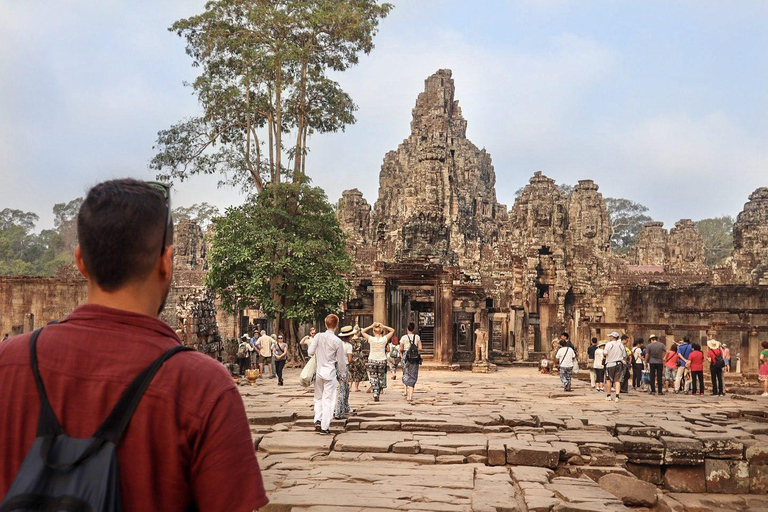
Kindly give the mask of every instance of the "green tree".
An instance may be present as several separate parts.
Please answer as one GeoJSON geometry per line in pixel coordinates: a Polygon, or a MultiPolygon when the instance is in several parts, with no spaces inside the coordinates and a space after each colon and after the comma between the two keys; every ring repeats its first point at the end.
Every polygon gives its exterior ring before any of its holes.
{"type": "Polygon", "coordinates": [[[206,202],[205,202],[186,207],[182,207],[180,206],[173,209],[173,215],[174,221],[186,220],[190,220],[196,223],[204,230],[208,227],[215,218],[220,216],[219,208],[206,202]]]}
{"type": "Polygon", "coordinates": [[[293,181],[300,181],[306,170],[307,139],[312,132],[334,132],[355,121],[353,100],[326,73],[343,71],[358,62],[359,54],[371,52],[380,20],[387,16],[392,6],[375,0],[214,0],[207,3],[202,14],[177,21],[170,29],[186,40],[186,52],[202,71],[191,86],[202,108],[202,116],[186,119],[159,134],[155,148],[158,152],[149,165],[162,180],[185,179],[194,174],[218,174],[223,176],[221,183],[261,193],[267,183],[280,183],[282,175],[290,175],[293,181]],[[283,165],[284,157],[294,160],[292,170],[283,165]]]}
{"type": "Polygon", "coordinates": [[[612,198],[608,197],[605,201],[610,218],[612,231],[611,242],[612,249],[616,252],[622,254],[626,254],[637,242],[638,235],[642,229],[644,223],[652,221],[652,218],[646,214],[648,208],[643,205],[624,198],[612,198]]]}
{"type": "Polygon", "coordinates": [[[253,200],[241,206],[227,209],[224,216],[215,221],[210,253],[210,270],[206,277],[206,284],[219,295],[227,306],[241,308],[259,306],[287,334],[293,356],[297,357],[299,353],[296,336],[298,323],[316,320],[329,312],[337,312],[348,297],[350,286],[345,276],[352,268],[338,220],[322,189],[301,183],[272,184],[277,194],[260,194],[253,200]]]}
{"type": "Polygon", "coordinates": [[[724,215],[719,217],[703,219],[696,222],[696,226],[702,237],[704,243],[705,257],[706,264],[711,267],[724,264],[727,258],[731,253],[733,249],[733,226],[735,221],[733,217],[724,215]]]}
{"type": "Polygon", "coordinates": [[[58,250],[63,259],[74,263],[74,249],[77,245],[78,241],[77,234],[77,216],[83,201],[82,196],[65,203],[58,203],[53,206],[54,221],[54,225],[60,239],[58,250]]]}

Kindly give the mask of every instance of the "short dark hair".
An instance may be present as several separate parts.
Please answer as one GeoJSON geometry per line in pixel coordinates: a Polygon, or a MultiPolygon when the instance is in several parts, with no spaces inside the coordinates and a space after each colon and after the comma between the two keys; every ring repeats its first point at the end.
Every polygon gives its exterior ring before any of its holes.
{"type": "Polygon", "coordinates": [[[559,344],[561,347],[565,347],[567,344],[567,342],[566,341],[561,339],[560,341],[559,339],[559,344]]]}
{"type": "Polygon", "coordinates": [[[693,343],[692,345],[692,349],[696,351],[700,351],[701,349],[701,345],[697,343],[693,343]]]}
{"type": "Polygon", "coordinates": [[[686,335],[687,336],[683,336],[683,341],[686,343],[690,343],[690,337],[686,335]]]}
{"type": "Polygon", "coordinates": [[[626,340],[629,339],[629,336],[626,334],[624,334],[620,336],[621,341],[622,340],[626,340]]]}
{"type": "Polygon", "coordinates": [[[413,332],[415,329],[415,324],[412,322],[410,322],[407,327],[407,330],[411,332],[413,332]]]}
{"type": "Polygon", "coordinates": [[[762,348],[767,349],[768,349],[768,341],[763,341],[761,344],[762,348]]]}
{"type": "Polygon", "coordinates": [[[570,338],[569,334],[566,332],[562,332],[560,336],[565,338],[568,339],[570,338]]]}
{"type": "MultiPolygon", "coordinates": [[[[160,247],[170,204],[160,190],[144,182],[132,179],[122,179],[103,182],[91,188],[81,206],[77,220],[78,241],[87,272],[101,288],[107,291],[113,291],[131,281],[143,278],[149,275],[163,249],[160,247]]],[[[172,220],[167,227],[166,246],[173,244],[173,225],[172,220]]]]}
{"type": "Polygon", "coordinates": [[[598,339],[596,337],[592,337],[594,338],[591,338],[591,342],[592,344],[596,344],[598,343],[598,339]]]}

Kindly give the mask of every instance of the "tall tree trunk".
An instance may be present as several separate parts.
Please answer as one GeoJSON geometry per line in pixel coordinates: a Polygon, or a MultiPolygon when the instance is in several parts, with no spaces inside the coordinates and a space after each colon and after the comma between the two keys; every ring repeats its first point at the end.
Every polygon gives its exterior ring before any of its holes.
{"type": "MultiPolygon", "coordinates": [[[[274,183],[280,183],[280,179],[282,167],[281,163],[282,153],[282,122],[283,118],[282,109],[282,87],[281,62],[278,61],[275,70],[275,127],[275,166],[273,180],[274,183]]],[[[274,190],[275,198],[277,200],[277,189],[274,190]]]]}

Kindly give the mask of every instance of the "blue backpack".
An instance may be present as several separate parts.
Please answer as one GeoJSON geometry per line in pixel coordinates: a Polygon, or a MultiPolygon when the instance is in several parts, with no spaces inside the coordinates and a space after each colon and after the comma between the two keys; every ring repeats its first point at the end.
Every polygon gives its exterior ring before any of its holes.
{"type": "Polygon", "coordinates": [[[30,352],[31,364],[40,400],[37,436],[25,458],[15,479],[0,507],[0,512],[20,511],[27,512],[122,512],[122,505],[118,464],[116,449],[138,404],[157,371],[167,359],[180,352],[193,349],[179,345],[167,351],[133,380],[108,416],[91,438],[82,439],[69,437],[57,419],[48,399],[39,371],[36,350],[37,339],[42,329],[37,329],[30,339],[30,352]]]}

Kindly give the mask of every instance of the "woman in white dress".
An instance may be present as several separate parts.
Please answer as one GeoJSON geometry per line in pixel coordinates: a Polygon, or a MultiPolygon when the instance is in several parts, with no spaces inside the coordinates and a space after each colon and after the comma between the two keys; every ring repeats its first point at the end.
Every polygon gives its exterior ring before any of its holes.
{"type": "Polygon", "coordinates": [[[392,337],[394,333],[394,329],[376,322],[361,331],[361,335],[368,341],[370,348],[367,365],[368,375],[373,391],[374,401],[378,402],[381,392],[383,378],[385,378],[387,369],[387,364],[386,349],[387,343],[392,337]],[[371,330],[373,331],[373,336],[367,333],[371,330]]]}

